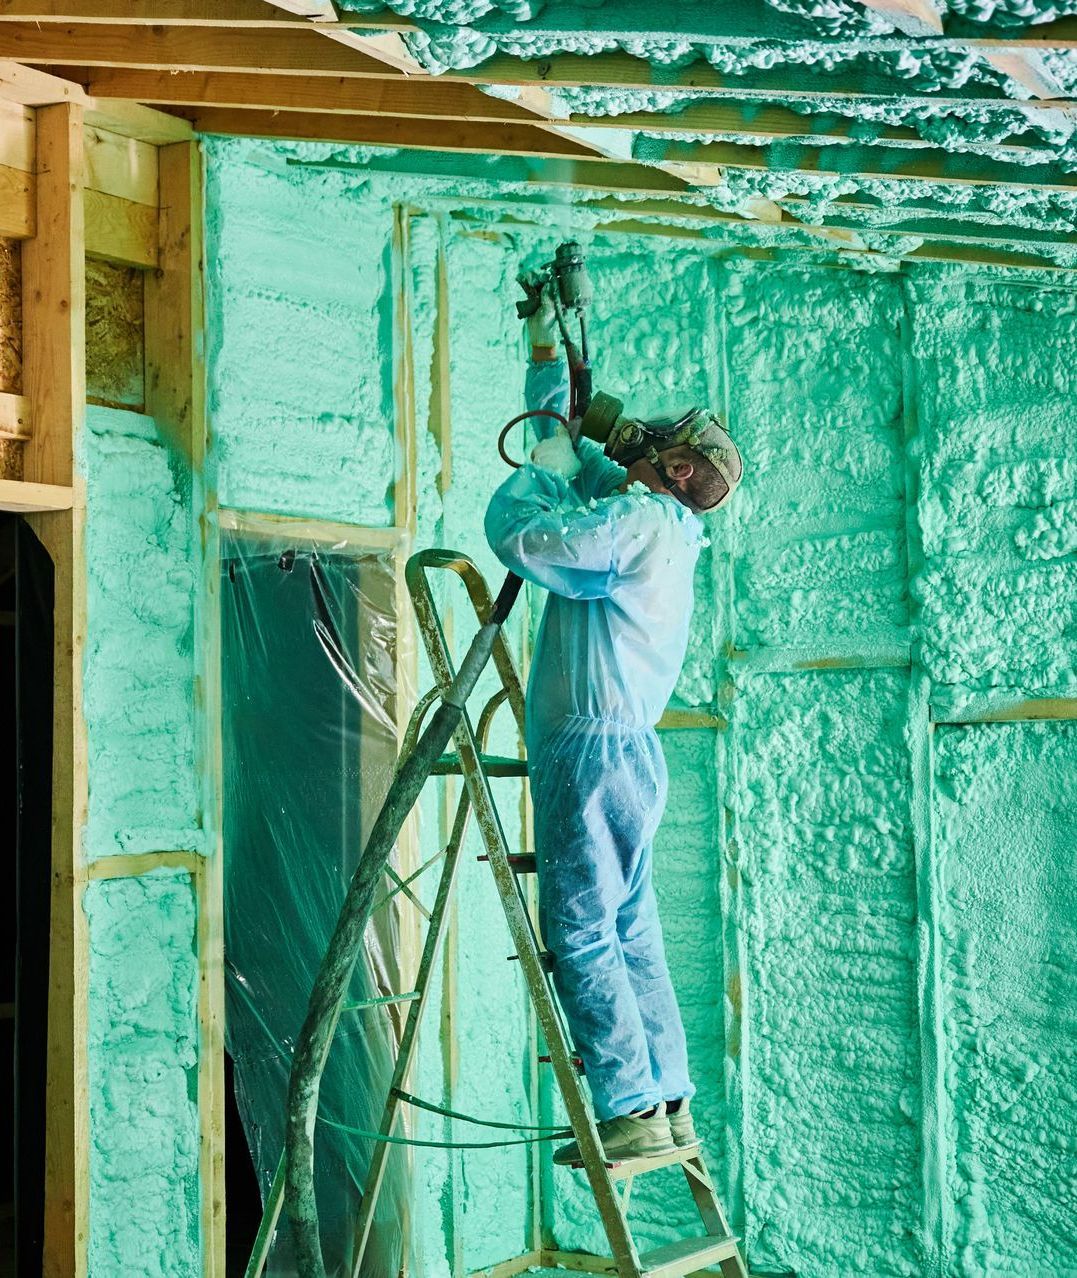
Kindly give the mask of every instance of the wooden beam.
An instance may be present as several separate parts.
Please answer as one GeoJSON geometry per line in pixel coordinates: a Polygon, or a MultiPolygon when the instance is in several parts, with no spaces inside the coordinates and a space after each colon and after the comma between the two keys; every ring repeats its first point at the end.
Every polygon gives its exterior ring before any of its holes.
{"type": "Polygon", "coordinates": [[[381,79],[310,77],[299,74],[272,76],[249,73],[173,72],[123,68],[88,68],[78,74],[95,97],[129,98],[138,102],[175,106],[209,106],[227,108],[300,111],[435,120],[485,121],[495,123],[525,123],[536,118],[532,109],[485,94],[473,85],[426,80],[418,84],[401,77],[381,79]]]}
{"type": "Polygon", "coordinates": [[[0,165],[0,237],[18,239],[28,239],[34,234],[36,213],[35,200],[36,181],[31,174],[5,165],[0,165]]]}
{"type": "MultiPolygon", "coordinates": [[[[276,27],[293,30],[309,21],[299,13],[286,11],[262,0],[0,0],[0,21],[16,21],[40,23],[97,23],[113,25],[180,25],[266,29],[276,27]]],[[[385,25],[393,23],[391,14],[385,25]]]]}
{"type": "Polygon", "coordinates": [[[87,125],[84,140],[87,168],[87,185],[92,189],[149,206],[156,209],[158,204],[158,152],[155,146],[102,129],[87,125]]]}
{"type": "Polygon", "coordinates": [[[593,153],[581,145],[537,127],[524,125],[482,125],[453,121],[430,122],[396,118],[356,117],[311,113],[208,109],[196,112],[193,123],[199,132],[364,144],[389,147],[495,155],[594,159],[593,153]]]}
{"type": "Polygon", "coordinates": [[[798,148],[795,156],[786,148],[775,154],[769,148],[726,142],[697,143],[667,142],[661,139],[639,137],[634,148],[635,158],[649,163],[686,161],[713,165],[721,169],[729,167],[781,172],[792,171],[851,178],[896,181],[909,180],[967,184],[1009,184],[1027,189],[1068,191],[1077,186],[1077,174],[1062,171],[1060,166],[1015,164],[978,155],[930,150],[878,146],[826,148],[806,145],[798,148]]]}
{"type": "MultiPolygon", "coordinates": [[[[888,89],[865,91],[862,76],[854,71],[837,69],[823,73],[783,65],[738,76],[727,75],[701,61],[677,68],[650,65],[647,61],[619,51],[593,55],[561,54],[527,61],[498,53],[473,69],[446,71],[439,79],[484,84],[502,84],[553,89],[561,87],[621,87],[659,90],[671,93],[702,89],[713,95],[745,98],[778,95],[808,100],[839,97],[869,101],[901,99],[936,104],[970,104],[1012,108],[1013,100],[1000,90],[990,92],[980,89],[927,95],[905,94],[902,83],[895,79],[888,89]]],[[[1072,106],[1077,104],[1069,99],[1037,105],[1072,106]]]]}
{"type": "Polygon", "coordinates": [[[84,194],[85,210],[85,249],[88,256],[124,265],[147,269],[156,267],[158,259],[158,216],[156,208],[97,191],[87,189],[84,194]]]}
{"type": "Polygon", "coordinates": [[[115,97],[96,96],[88,101],[84,113],[87,124],[102,128],[119,135],[136,139],[158,146],[193,139],[193,130],[188,121],[133,101],[124,100],[122,95],[115,97]]]}
{"type": "MultiPolygon", "coordinates": [[[[371,13],[345,12],[338,18],[322,0],[163,0],[0,0],[0,22],[31,22],[39,24],[87,23],[107,25],[190,26],[255,30],[277,28],[291,31],[300,26],[399,32],[419,29],[415,20],[387,9],[371,13]]],[[[913,39],[902,43],[911,50],[941,44],[974,50],[1000,48],[1043,48],[1064,49],[1077,47],[1077,18],[1071,16],[999,31],[985,31],[982,23],[947,18],[944,31],[925,0],[858,0],[876,10],[913,39]]],[[[730,9],[715,8],[701,18],[697,9],[681,23],[685,38],[708,44],[718,38],[731,45],[780,35],[758,24],[761,17],[781,21],[777,14],[751,14],[756,30],[750,35],[744,21],[729,20],[730,9]]],[[[621,5],[615,24],[618,33],[629,39],[655,34],[655,22],[627,22],[621,5]]],[[[571,29],[549,22],[549,8],[526,24],[539,35],[571,29]]],[[[854,42],[870,50],[894,44],[888,37],[863,35],[854,42]]],[[[478,30],[505,29],[496,16],[468,24],[478,30]]],[[[828,41],[836,49],[851,47],[854,41],[828,41]]],[[[790,38],[792,30],[786,22],[783,36],[790,38]]],[[[662,20],[663,31],[670,30],[670,20],[662,20]]],[[[798,34],[808,34],[802,24],[798,34]]]]}
{"type": "MultiPolygon", "coordinates": [[[[451,119],[503,123],[534,121],[535,108],[483,93],[470,84],[429,81],[311,78],[299,75],[273,76],[238,73],[175,73],[127,68],[87,68],[74,74],[92,94],[171,106],[203,105],[234,109],[289,110],[420,119],[451,119]]],[[[694,103],[675,113],[636,112],[615,116],[569,115],[560,119],[566,124],[594,130],[681,131],[704,134],[744,134],[750,137],[797,138],[814,141],[851,137],[861,125],[854,118],[802,114],[784,106],[731,100],[694,103]]],[[[909,127],[892,126],[881,129],[879,140],[908,142],[929,149],[936,146],[909,127]]],[[[1006,143],[1016,149],[1029,149],[1022,137],[1016,136],[1006,143]]]]}
{"type": "Polygon", "coordinates": [[[86,96],[80,86],[70,81],[13,61],[0,61],[0,98],[29,107],[34,107],[65,102],[87,106],[86,96]]]}
{"type": "MultiPolygon", "coordinates": [[[[157,263],[157,210],[149,206],[88,189],[84,191],[86,249],[90,256],[117,263],[145,268],[155,267],[157,263]]],[[[38,180],[32,174],[0,165],[0,236],[29,241],[36,233],[36,189],[38,180]]]]}
{"type": "Polygon", "coordinates": [[[911,35],[943,35],[943,20],[930,0],[855,0],[866,8],[879,14],[899,30],[911,35]]]}
{"type": "MultiPolygon", "coordinates": [[[[404,75],[383,61],[333,40],[320,39],[317,24],[285,29],[208,28],[199,26],[154,27],[92,23],[40,23],[0,22],[0,57],[48,65],[118,66],[197,71],[236,71],[272,75],[295,73],[330,77],[397,78],[404,75]]],[[[683,68],[661,68],[625,53],[606,53],[593,56],[567,54],[529,61],[498,54],[475,68],[445,72],[439,83],[509,84],[529,88],[596,86],[654,88],[671,91],[703,88],[715,94],[741,98],[773,93],[808,98],[843,96],[873,100],[906,96],[897,80],[889,92],[864,93],[860,75],[835,70],[824,76],[793,67],[778,67],[737,77],[724,75],[702,61],[683,68]]],[[[932,103],[1011,102],[1003,92],[953,92],[931,96],[932,103]]],[[[415,81],[435,78],[416,74],[415,81]]]]}
{"type": "Polygon", "coordinates": [[[31,417],[28,399],[22,395],[2,391],[0,395],[0,437],[11,440],[25,440],[29,437],[31,417]]]}
{"type": "Polygon", "coordinates": [[[106,24],[35,24],[10,22],[0,24],[0,56],[21,62],[46,65],[113,66],[153,67],[164,70],[230,70],[272,75],[291,72],[325,76],[364,75],[382,78],[395,75],[384,63],[334,41],[320,38],[318,31],[301,23],[294,29],[247,30],[236,28],[118,26],[106,24]]]}
{"type": "Polygon", "coordinates": [[[56,104],[37,111],[36,234],[23,248],[23,333],[24,385],[34,429],[24,448],[24,473],[28,483],[71,488],[70,509],[28,517],[54,564],[54,618],[52,890],[49,982],[44,1277],[83,1278],[87,1270],[86,1248],[89,1183],[86,1013],[88,942],[81,897],[86,875],[80,847],[88,800],[85,725],[82,712],[82,670],[85,641],[85,481],[76,471],[74,457],[85,408],[85,273],[82,193],[85,177],[81,108],[56,104]]]}
{"type": "Polygon", "coordinates": [[[73,502],[71,486],[39,483],[19,480],[0,480],[0,510],[27,514],[70,510],[73,502]]]}

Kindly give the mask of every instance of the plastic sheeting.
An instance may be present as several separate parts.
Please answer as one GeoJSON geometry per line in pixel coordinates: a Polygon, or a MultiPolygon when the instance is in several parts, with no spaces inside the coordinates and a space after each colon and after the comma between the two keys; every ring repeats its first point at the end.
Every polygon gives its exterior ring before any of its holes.
{"type": "MultiPolygon", "coordinates": [[[[291,1051],[350,876],[390,781],[397,748],[394,673],[393,567],[387,553],[298,543],[264,530],[222,535],[222,655],[227,1045],[234,1062],[236,1096],[264,1200],[281,1155],[291,1051]],[[326,649],[313,594],[318,583],[358,679],[342,678],[326,649]]],[[[331,1276],[349,1274],[354,1221],[372,1144],[329,1123],[376,1131],[389,1084],[399,1026],[394,1012],[379,1007],[342,1016],[323,1081],[316,1144],[316,1183],[326,1264],[331,1276]]],[[[371,919],[364,960],[356,965],[349,1002],[405,990],[399,966],[398,897],[371,919]]],[[[393,1155],[363,1273],[371,1278],[388,1278],[400,1270],[400,1227],[408,1196],[405,1157],[393,1155]]],[[[295,1273],[287,1219],[282,1217],[266,1273],[288,1277],[295,1273]]]]}

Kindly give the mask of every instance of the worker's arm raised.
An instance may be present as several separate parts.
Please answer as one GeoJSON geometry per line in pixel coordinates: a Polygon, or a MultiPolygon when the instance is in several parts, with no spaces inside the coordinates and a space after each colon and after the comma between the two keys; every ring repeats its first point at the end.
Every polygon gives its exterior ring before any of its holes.
{"type": "MultiPolygon", "coordinates": [[[[525,402],[528,411],[551,411],[567,418],[569,391],[567,364],[558,356],[547,360],[532,360],[528,363],[525,381],[525,402]]],[[[551,437],[559,424],[551,417],[533,417],[528,423],[539,440],[551,437]]]]}
{"type": "Polygon", "coordinates": [[[576,496],[563,477],[537,466],[525,466],[514,472],[496,491],[486,513],[485,530],[489,543],[503,564],[530,582],[572,599],[596,599],[609,595],[613,579],[614,515],[606,508],[575,507],[576,496]]]}

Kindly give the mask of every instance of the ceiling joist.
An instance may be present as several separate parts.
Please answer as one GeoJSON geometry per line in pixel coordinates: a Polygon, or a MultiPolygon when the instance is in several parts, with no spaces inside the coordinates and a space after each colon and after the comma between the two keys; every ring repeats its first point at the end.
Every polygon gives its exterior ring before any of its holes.
{"type": "MultiPolygon", "coordinates": [[[[78,22],[123,25],[194,25],[243,28],[293,27],[303,22],[370,31],[404,31],[417,29],[415,21],[386,9],[376,13],[334,12],[330,0],[0,0],[0,21],[44,23],[78,22]]],[[[1061,49],[1077,47],[1077,17],[1071,16],[1001,31],[970,21],[944,25],[927,0],[857,0],[867,8],[873,9],[907,37],[901,43],[911,48],[948,44],[974,49],[1061,49]]],[[[715,4],[707,14],[684,5],[664,6],[661,25],[666,31],[679,26],[686,39],[737,44],[779,39],[805,39],[811,36],[810,20],[790,18],[777,12],[715,4]]],[[[582,13],[577,5],[551,3],[525,26],[530,33],[549,36],[571,33],[580,20],[590,17],[593,27],[626,39],[638,39],[656,32],[654,5],[638,0],[620,5],[617,14],[582,13]]],[[[497,33],[512,28],[512,22],[497,14],[472,22],[473,30],[497,33]]],[[[855,43],[881,50],[896,43],[892,36],[864,34],[855,43]]],[[[851,45],[849,41],[831,41],[835,48],[851,45]]]]}
{"type": "MultiPolygon", "coordinates": [[[[147,68],[166,71],[241,72],[271,76],[298,74],[342,78],[402,78],[405,73],[380,57],[323,37],[317,23],[263,29],[193,26],[164,27],[60,22],[40,25],[0,21],[0,56],[42,65],[147,68]]],[[[498,55],[478,67],[434,77],[412,74],[412,82],[503,84],[538,92],[570,87],[656,88],[674,93],[704,90],[712,96],[753,99],[774,95],[811,102],[820,99],[847,98],[851,107],[861,100],[914,101],[901,82],[866,93],[863,78],[848,70],[820,73],[796,67],[777,67],[743,76],[726,76],[703,62],[684,68],[661,68],[622,52],[593,55],[563,55],[531,62],[498,55]]],[[[979,90],[930,95],[933,105],[971,105],[1009,109],[1015,104],[1003,94],[979,90]]],[[[1052,99],[1035,104],[1045,107],[1077,106],[1077,102],[1052,99]]]]}

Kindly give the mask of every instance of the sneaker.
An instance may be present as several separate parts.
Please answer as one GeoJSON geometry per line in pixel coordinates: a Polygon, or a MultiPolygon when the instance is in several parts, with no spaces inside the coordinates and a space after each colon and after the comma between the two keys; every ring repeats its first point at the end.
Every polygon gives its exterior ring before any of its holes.
{"type": "Polygon", "coordinates": [[[690,1098],[682,1098],[675,1111],[670,1111],[667,1104],[667,1113],[673,1139],[678,1148],[685,1148],[700,1144],[690,1111],[690,1098]]]}
{"type": "MultiPolygon", "coordinates": [[[[619,1116],[596,1123],[607,1162],[616,1162],[639,1158],[654,1158],[673,1152],[676,1148],[663,1103],[659,1104],[654,1112],[645,1117],[640,1114],[619,1116]]],[[[578,1143],[574,1141],[554,1151],[553,1160],[556,1165],[570,1165],[582,1162],[582,1158],[578,1143]]]]}

